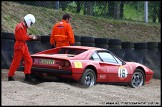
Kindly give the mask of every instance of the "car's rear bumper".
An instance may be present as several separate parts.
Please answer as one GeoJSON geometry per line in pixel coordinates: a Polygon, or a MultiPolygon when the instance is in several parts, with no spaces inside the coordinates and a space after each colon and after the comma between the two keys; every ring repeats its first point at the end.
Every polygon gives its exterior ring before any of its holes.
{"type": "MultiPolygon", "coordinates": [[[[44,73],[57,74],[68,75],[72,75],[72,71],[66,70],[61,70],[48,68],[32,67],[31,70],[31,72],[36,73],[44,73]]],[[[24,66],[21,67],[24,69],[24,66]]]]}

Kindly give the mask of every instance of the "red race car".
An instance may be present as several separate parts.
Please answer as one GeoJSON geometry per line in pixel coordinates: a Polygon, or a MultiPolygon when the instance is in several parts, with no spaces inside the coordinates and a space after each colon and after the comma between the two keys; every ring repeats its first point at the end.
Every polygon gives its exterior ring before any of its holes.
{"type": "Polygon", "coordinates": [[[81,46],[62,46],[64,47],[60,47],[42,51],[32,55],[31,56],[33,60],[33,64],[31,70],[32,75],[38,78],[47,78],[45,77],[60,78],[73,79],[81,84],[81,86],[87,87],[95,85],[97,83],[127,83],[133,88],[141,86],[145,84],[145,83],[149,83],[153,76],[153,71],[147,67],[139,63],[133,62],[128,62],[124,61],[110,51],[105,49],[93,47],[81,46]]]}

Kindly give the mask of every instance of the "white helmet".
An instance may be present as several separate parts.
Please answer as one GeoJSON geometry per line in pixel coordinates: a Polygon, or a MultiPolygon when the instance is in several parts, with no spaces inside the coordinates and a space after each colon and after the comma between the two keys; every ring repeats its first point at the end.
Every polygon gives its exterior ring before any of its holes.
{"type": "Polygon", "coordinates": [[[24,19],[26,23],[28,28],[33,24],[34,24],[36,20],[35,21],[35,17],[31,14],[27,14],[24,18],[24,19]]]}

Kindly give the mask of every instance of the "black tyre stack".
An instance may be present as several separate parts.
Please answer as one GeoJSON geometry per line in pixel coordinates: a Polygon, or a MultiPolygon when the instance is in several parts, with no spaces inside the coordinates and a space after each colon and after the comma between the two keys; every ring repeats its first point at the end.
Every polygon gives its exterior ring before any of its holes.
{"type": "Polygon", "coordinates": [[[139,43],[134,43],[134,52],[135,56],[134,57],[134,61],[139,63],[143,64],[143,60],[145,55],[146,55],[147,47],[147,43],[145,42],[137,42],[139,43]]]}
{"type": "Polygon", "coordinates": [[[9,68],[13,58],[14,48],[14,46],[15,38],[13,33],[2,32],[1,35],[1,68],[8,69],[9,68]]]}
{"type": "Polygon", "coordinates": [[[119,39],[109,39],[108,46],[109,46],[109,50],[118,56],[119,58],[124,59],[123,53],[121,45],[121,40],[119,39]]]}
{"type": "Polygon", "coordinates": [[[147,49],[153,51],[157,52],[158,50],[158,42],[147,42],[147,49]]]}
{"type": "Polygon", "coordinates": [[[95,38],[95,47],[107,49],[109,48],[108,45],[108,41],[110,41],[106,38],[95,38]]]}
{"type": "Polygon", "coordinates": [[[159,72],[161,64],[160,63],[160,55],[158,55],[158,42],[147,42],[147,50],[145,55],[144,56],[143,60],[143,64],[147,66],[153,70],[154,70],[154,73],[153,78],[161,78],[160,71],[159,72]]]}
{"type": "MultiPolygon", "coordinates": [[[[158,76],[157,77],[157,78],[161,79],[161,42],[158,42],[158,53],[157,51],[158,62],[155,62],[158,64],[157,67],[156,71],[158,76]]],[[[154,77],[156,80],[156,76],[154,77]]]]}
{"type": "Polygon", "coordinates": [[[95,47],[95,42],[94,44],[95,38],[96,37],[90,36],[81,36],[81,46],[86,46],[95,47]]]}
{"type": "Polygon", "coordinates": [[[39,46],[41,46],[41,42],[40,41],[41,37],[39,35],[38,38],[39,39],[27,41],[26,43],[27,43],[30,54],[33,54],[39,52],[39,51],[41,47],[39,46]]]}
{"type": "Polygon", "coordinates": [[[73,45],[77,46],[81,46],[81,37],[77,35],[74,35],[75,40],[75,44],[73,45]]]}
{"type": "Polygon", "coordinates": [[[158,42],[158,52],[162,53],[161,52],[161,42],[158,42]]]}
{"type": "Polygon", "coordinates": [[[108,46],[109,44],[109,49],[122,49],[121,44],[121,40],[119,39],[109,39],[108,46]]]}
{"type": "Polygon", "coordinates": [[[134,55],[134,43],[132,42],[122,42],[121,45],[122,46],[122,50],[124,58],[122,58],[126,61],[134,61],[135,56],[134,55]]]}
{"type": "Polygon", "coordinates": [[[41,37],[41,41],[40,39],[41,43],[39,51],[48,50],[46,49],[51,49],[50,40],[50,35],[42,35],[41,37]]]}

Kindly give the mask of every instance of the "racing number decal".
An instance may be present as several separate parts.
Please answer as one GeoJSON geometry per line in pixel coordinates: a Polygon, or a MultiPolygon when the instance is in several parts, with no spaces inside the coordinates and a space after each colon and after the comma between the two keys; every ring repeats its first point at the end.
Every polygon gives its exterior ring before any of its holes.
{"type": "Polygon", "coordinates": [[[80,62],[74,62],[75,69],[76,68],[82,68],[82,63],[80,62]]]}
{"type": "Polygon", "coordinates": [[[118,77],[125,78],[126,78],[128,73],[126,68],[124,66],[120,66],[118,70],[118,77]]]}

